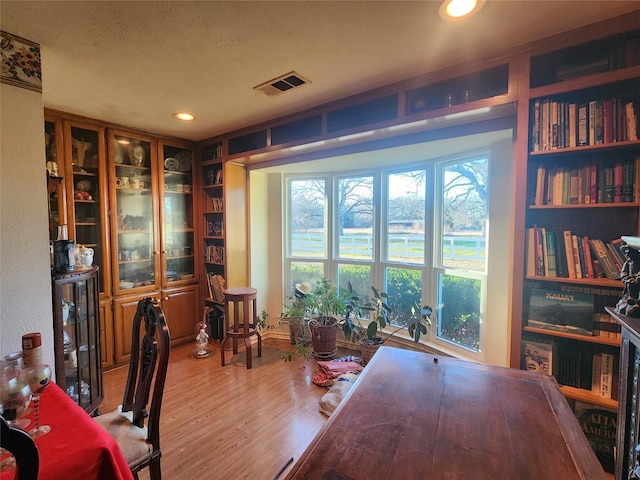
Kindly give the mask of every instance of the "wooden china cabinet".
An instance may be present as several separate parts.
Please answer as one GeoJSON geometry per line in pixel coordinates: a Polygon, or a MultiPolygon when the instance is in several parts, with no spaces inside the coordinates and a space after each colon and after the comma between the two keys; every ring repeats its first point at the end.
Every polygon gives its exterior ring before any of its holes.
{"type": "Polygon", "coordinates": [[[114,298],[115,360],[117,364],[127,362],[129,357],[131,323],[139,300],[148,296],[158,299],[166,315],[173,346],[192,341],[198,301],[194,255],[193,180],[193,150],[188,142],[161,139],[151,136],[123,130],[108,129],[109,181],[112,186],[110,198],[112,261],[114,298]]]}
{"type": "Polygon", "coordinates": [[[198,266],[194,261],[194,208],[193,195],[195,178],[193,174],[194,152],[193,144],[182,139],[166,138],[110,125],[108,123],[47,109],[45,113],[46,162],[56,161],[58,177],[49,179],[49,214],[50,240],[56,240],[58,225],[68,224],[68,237],[78,245],[86,245],[94,250],[94,264],[100,268],[99,287],[100,348],[103,369],[126,363],[129,358],[131,323],[139,299],[150,296],[160,301],[167,316],[173,345],[191,342],[195,323],[199,318],[198,266]]]}

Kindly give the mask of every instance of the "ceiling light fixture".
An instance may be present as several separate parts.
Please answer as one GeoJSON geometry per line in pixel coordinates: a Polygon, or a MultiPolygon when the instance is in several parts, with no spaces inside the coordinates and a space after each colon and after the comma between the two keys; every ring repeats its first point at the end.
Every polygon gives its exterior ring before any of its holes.
{"type": "Polygon", "coordinates": [[[185,121],[191,121],[195,119],[195,116],[191,114],[182,112],[177,112],[179,113],[174,113],[173,116],[178,119],[185,121]]]}
{"type": "Polygon", "coordinates": [[[469,16],[481,9],[484,4],[484,0],[444,0],[439,11],[441,17],[447,20],[458,20],[469,16]]]}

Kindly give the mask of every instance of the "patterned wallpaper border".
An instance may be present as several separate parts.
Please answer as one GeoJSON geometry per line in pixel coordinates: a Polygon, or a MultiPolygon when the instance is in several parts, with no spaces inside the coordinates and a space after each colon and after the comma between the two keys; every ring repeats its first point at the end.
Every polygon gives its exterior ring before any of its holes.
{"type": "Polygon", "coordinates": [[[40,45],[36,43],[4,31],[0,31],[1,37],[0,43],[1,57],[1,67],[0,82],[39,92],[42,93],[42,77],[41,66],[40,45]]]}

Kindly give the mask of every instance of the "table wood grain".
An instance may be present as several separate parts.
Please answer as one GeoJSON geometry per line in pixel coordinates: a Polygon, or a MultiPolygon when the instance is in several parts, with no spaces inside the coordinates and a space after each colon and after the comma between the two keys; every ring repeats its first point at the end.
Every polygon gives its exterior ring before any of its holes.
{"type": "Polygon", "coordinates": [[[606,479],[605,474],[554,378],[543,374],[485,365],[383,346],[368,365],[356,383],[289,473],[288,479],[358,480],[391,479],[477,480],[516,479],[606,479]]]}

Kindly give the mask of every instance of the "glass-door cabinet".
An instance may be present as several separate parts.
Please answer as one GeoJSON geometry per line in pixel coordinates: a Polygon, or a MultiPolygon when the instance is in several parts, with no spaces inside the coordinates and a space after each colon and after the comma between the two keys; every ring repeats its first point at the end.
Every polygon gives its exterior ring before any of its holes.
{"type": "MultiPolygon", "coordinates": [[[[108,261],[110,254],[110,246],[108,240],[108,199],[105,131],[104,127],[88,123],[72,121],[65,119],[63,123],[64,131],[66,194],[68,200],[68,237],[74,240],[77,246],[84,246],[93,250],[93,264],[100,267],[99,289],[102,295],[109,295],[110,278],[108,261]]],[[[85,265],[76,265],[81,269],[85,265]]]]}
{"type": "Polygon", "coordinates": [[[195,276],[194,253],[194,229],[193,192],[194,188],[193,165],[193,147],[187,142],[172,141],[167,143],[161,140],[158,147],[162,169],[162,203],[160,207],[161,237],[162,288],[174,286],[178,283],[192,282],[195,276]]]}
{"type": "Polygon", "coordinates": [[[44,128],[45,130],[45,158],[48,181],[49,207],[49,240],[53,241],[58,238],[58,225],[67,224],[66,199],[64,180],[64,166],[62,161],[64,157],[63,144],[62,139],[63,133],[62,120],[45,114],[44,128]]]}
{"type": "Polygon", "coordinates": [[[100,346],[100,321],[98,281],[98,267],[93,266],[80,271],[53,275],[53,282],[54,343],[56,382],[74,401],[89,413],[94,413],[101,403],[103,396],[101,355],[100,346]]]}
{"type": "Polygon", "coordinates": [[[160,264],[158,244],[159,230],[156,220],[158,208],[157,161],[157,141],[152,137],[124,131],[108,130],[110,179],[113,193],[110,197],[111,201],[112,235],[112,266],[114,294],[123,294],[133,290],[137,293],[154,290],[160,285],[160,264]]]}

